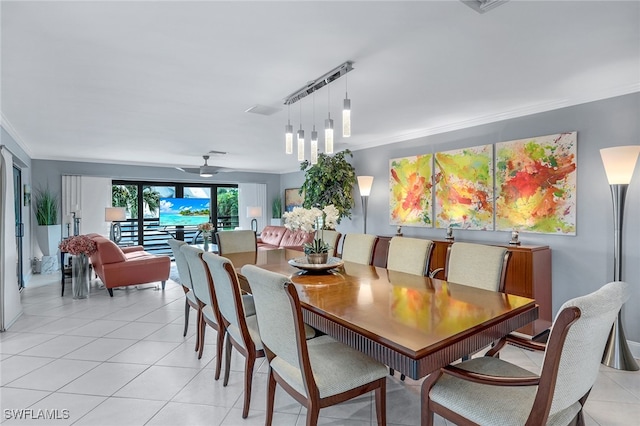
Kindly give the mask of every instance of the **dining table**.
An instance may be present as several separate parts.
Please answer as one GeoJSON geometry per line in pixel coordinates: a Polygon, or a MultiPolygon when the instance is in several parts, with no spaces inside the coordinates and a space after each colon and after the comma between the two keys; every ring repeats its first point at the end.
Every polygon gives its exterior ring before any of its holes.
{"type": "Polygon", "coordinates": [[[287,276],[297,289],[305,322],[324,333],[364,353],[407,376],[416,380],[467,355],[480,350],[513,331],[537,319],[538,307],[533,299],[471,287],[438,279],[388,270],[384,268],[332,259],[340,266],[330,269],[306,269],[303,251],[280,248],[276,249],[226,254],[238,273],[240,284],[244,291],[251,292],[251,287],[241,272],[242,266],[250,264],[287,276]]]}

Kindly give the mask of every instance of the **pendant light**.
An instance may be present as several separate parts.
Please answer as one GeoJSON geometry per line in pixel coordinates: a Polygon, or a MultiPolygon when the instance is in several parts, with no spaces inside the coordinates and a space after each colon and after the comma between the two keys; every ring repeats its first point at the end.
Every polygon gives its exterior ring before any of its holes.
{"type": "Polygon", "coordinates": [[[343,102],[343,110],[342,114],[343,124],[343,132],[342,137],[351,137],[351,102],[348,97],[348,93],[347,88],[348,90],[347,80],[348,77],[345,73],[345,98],[343,102]]]}
{"type": "Polygon", "coordinates": [[[330,87],[331,86],[327,85],[328,91],[328,117],[325,121],[325,154],[333,154],[333,144],[334,140],[333,135],[334,137],[333,130],[333,121],[330,116],[330,87]]]}
{"type": "Polygon", "coordinates": [[[286,154],[292,154],[293,152],[293,128],[291,124],[290,123],[290,105],[288,105],[288,122],[286,126],[285,124],[285,150],[286,154]]]}
{"type": "Polygon", "coordinates": [[[297,143],[298,157],[298,161],[304,161],[305,157],[304,148],[304,131],[302,128],[302,114],[301,110],[302,110],[301,106],[302,102],[300,102],[300,128],[298,132],[297,133],[297,143]]]}
{"type": "Polygon", "coordinates": [[[318,156],[318,133],[315,127],[315,91],[313,97],[313,129],[311,133],[311,142],[310,144],[311,148],[310,161],[312,165],[317,164],[318,156]]]}

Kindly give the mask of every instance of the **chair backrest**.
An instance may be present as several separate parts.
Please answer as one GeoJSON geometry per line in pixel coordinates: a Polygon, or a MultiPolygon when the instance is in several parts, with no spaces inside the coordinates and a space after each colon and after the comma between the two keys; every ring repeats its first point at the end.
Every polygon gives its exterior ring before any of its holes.
{"type": "Polygon", "coordinates": [[[361,264],[372,265],[374,249],[378,239],[376,236],[368,234],[345,234],[343,243],[342,254],[342,260],[361,264]]]}
{"type": "Polygon", "coordinates": [[[237,342],[244,344],[245,348],[250,349],[248,346],[252,344],[250,334],[246,323],[244,306],[237,275],[233,265],[230,260],[221,256],[210,253],[204,253],[203,259],[212,277],[215,296],[218,309],[222,317],[226,321],[225,325],[228,331],[237,342]]]}
{"type": "Polygon", "coordinates": [[[494,291],[504,292],[507,264],[509,259],[510,253],[506,248],[477,244],[456,242],[449,247],[447,253],[446,268],[445,275],[447,280],[456,283],[494,291]]]}
{"type": "Polygon", "coordinates": [[[538,403],[538,396],[542,399],[550,397],[550,393],[554,392],[549,417],[580,400],[593,386],[597,378],[605,346],[613,324],[622,306],[631,294],[628,283],[618,281],[609,283],[593,293],[570,300],[563,304],[554,322],[545,354],[541,377],[541,382],[534,406],[538,403]],[[571,324],[567,331],[556,326],[566,311],[579,309],[578,318],[571,324]],[[554,362],[559,362],[556,373],[553,368],[554,362]],[[549,382],[550,392],[542,389],[549,382]],[[566,336],[563,343],[560,334],[564,332],[566,336]],[[553,377],[555,376],[555,390],[553,386],[553,377]]]}
{"type": "Polygon", "coordinates": [[[235,230],[231,231],[221,231],[216,233],[216,237],[217,241],[219,254],[222,255],[231,253],[257,251],[257,241],[255,232],[251,230],[235,230]]]}
{"type": "Polygon", "coordinates": [[[315,238],[321,238],[322,236],[323,241],[331,246],[331,248],[329,252],[331,256],[336,256],[338,252],[338,247],[341,236],[341,233],[333,230],[322,230],[320,231],[316,231],[316,235],[315,238]]]}
{"type": "Polygon", "coordinates": [[[167,242],[171,248],[173,253],[181,284],[190,290],[193,290],[189,266],[184,254],[181,250],[181,247],[186,244],[184,241],[173,239],[169,239],[167,242]]]}
{"type": "Polygon", "coordinates": [[[285,276],[251,265],[244,265],[241,272],[248,280],[252,290],[261,338],[269,360],[275,357],[279,357],[298,370],[301,366],[298,349],[298,345],[307,345],[304,336],[304,326],[301,319],[301,311],[299,316],[291,302],[286,287],[290,280],[285,276]],[[299,332],[302,332],[302,338],[300,338],[299,332]]]}
{"type": "Polygon", "coordinates": [[[202,259],[203,250],[186,244],[181,246],[180,250],[183,254],[188,264],[191,278],[192,288],[197,299],[207,306],[213,306],[213,302],[210,294],[209,283],[209,278],[202,259]]]}
{"type": "Polygon", "coordinates": [[[417,275],[424,275],[428,273],[427,269],[434,245],[432,240],[403,237],[395,236],[390,240],[387,261],[387,269],[417,275]]]}

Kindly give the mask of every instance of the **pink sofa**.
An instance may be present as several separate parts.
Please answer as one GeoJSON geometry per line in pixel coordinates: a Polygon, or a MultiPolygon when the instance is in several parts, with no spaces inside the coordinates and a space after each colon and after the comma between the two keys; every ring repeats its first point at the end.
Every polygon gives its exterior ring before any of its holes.
{"type": "Polygon", "coordinates": [[[142,246],[125,247],[121,248],[112,241],[98,234],[88,234],[97,243],[97,252],[90,256],[92,265],[97,275],[102,281],[112,298],[114,287],[126,286],[161,281],[163,290],[170,273],[170,257],[154,255],[144,251],[142,246]]]}
{"type": "Polygon", "coordinates": [[[299,230],[294,231],[290,230],[283,226],[265,226],[257,240],[258,248],[289,248],[302,251],[305,243],[312,242],[316,232],[307,232],[299,230]]]}

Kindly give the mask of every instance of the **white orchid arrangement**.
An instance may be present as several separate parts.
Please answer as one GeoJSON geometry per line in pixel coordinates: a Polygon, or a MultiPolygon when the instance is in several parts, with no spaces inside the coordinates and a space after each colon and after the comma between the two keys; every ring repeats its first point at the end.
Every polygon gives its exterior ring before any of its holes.
{"type": "Polygon", "coordinates": [[[333,205],[329,205],[321,209],[314,207],[310,209],[306,209],[301,207],[296,207],[290,212],[283,213],[283,217],[285,220],[285,227],[291,230],[302,230],[306,232],[310,232],[321,229],[335,229],[337,222],[339,213],[337,208],[333,205]]]}
{"type": "MultiPolygon", "coordinates": [[[[301,207],[295,207],[293,211],[284,213],[283,217],[285,220],[285,227],[291,230],[302,230],[306,232],[313,232],[314,230],[335,229],[339,215],[338,209],[333,205],[328,205],[321,210],[317,208],[306,209],[301,207]]],[[[316,253],[327,253],[331,247],[324,241],[321,233],[320,238],[316,238],[310,243],[304,244],[304,250],[305,254],[316,253]]]]}

